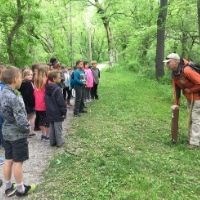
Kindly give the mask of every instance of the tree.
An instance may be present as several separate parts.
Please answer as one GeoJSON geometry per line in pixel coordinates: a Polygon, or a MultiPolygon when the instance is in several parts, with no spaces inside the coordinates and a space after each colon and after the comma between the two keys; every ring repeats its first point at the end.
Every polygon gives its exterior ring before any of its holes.
{"type": "Polygon", "coordinates": [[[21,0],[16,0],[17,6],[17,12],[16,19],[12,28],[11,29],[9,35],[8,33],[7,42],[7,50],[9,59],[9,63],[12,64],[16,64],[14,55],[12,47],[12,42],[13,44],[14,37],[21,26],[22,26],[23,22],[23,17],[22,10],[23,6],[22,5],[21,0]]]}
{"type": "Polygon", "coordinates": [[[156,54],[156,72],[156,76],[157,80],[164,75],[164,65],[163,61],[164,57],[164,53],[165,37],[165,28],[167,13],[167,6],[168,0],[160,0],[160,7],[157,22],[157,37],[156,54]]]}
{"type": "Polygon", "coordinates": [[[200,40],[200,0],[197,0],[197,9],[198,23],[198,28],[199,42],[200,40]]]}
{"type": "Polygon", "coordinates": [[[99,3],[99,0],[95,0],[94,3],[89,0],[89,2],[97,8],[97,12],[101,17],[106,33],[108,46],[108,53],[109,59],[109,63],[112,67],[112,65],[116,60],[116,51],[115,51],[113,38],[112,31],[110,25],[110,17],[107,15],[106,10],[107,9],[103,8],[102,4],[99,3]]]}

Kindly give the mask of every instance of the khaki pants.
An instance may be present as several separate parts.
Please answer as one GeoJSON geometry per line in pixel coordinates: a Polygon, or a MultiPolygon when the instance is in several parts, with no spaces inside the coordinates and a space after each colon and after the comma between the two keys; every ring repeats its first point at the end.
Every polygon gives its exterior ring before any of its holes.
{"type": "Polygon", "coordinates": [[[189,128],[189,144],[191,145],[200,146],[200,100],[196,100],[193,105],[191,113],[191,126],[189,128]]]}

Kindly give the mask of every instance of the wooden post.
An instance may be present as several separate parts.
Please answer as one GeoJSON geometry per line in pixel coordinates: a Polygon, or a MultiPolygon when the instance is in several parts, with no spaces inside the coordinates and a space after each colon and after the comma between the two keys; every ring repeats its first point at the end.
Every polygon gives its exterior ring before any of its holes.
{"type": "Polygon", "coordinates": [[[179,125],[178,127],[179,115],[179,107],[177,105],[173,105],[175,106],[172,106],[172,112],[171,127],[171,135],[172,141],[173,143],[177,143],[178,137],[178,133],[179,125]]]}

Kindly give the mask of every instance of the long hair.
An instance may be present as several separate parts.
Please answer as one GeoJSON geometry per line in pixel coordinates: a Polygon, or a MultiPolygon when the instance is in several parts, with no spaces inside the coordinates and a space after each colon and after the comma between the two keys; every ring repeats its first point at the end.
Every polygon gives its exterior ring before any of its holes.
{"type": "Polygon", "coordinates": [[[35,87],[39,89],[40,89],[44,88],[47,80],[47,75],[49,67],[47,64],[34,64],[32,67],[33,70],[34,68],[34,79],[33,77],[35,87]]]}

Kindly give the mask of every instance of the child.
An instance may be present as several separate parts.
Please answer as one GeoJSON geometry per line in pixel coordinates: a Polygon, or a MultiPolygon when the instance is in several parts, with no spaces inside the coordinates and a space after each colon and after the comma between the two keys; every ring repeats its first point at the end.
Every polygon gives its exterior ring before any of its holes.
{"type": "Polygon", "coordinates": [[[23,70],[22,74],[23,80],[21,86],[19,90],[20,91],[24,101],[27,114],[27,118],[30,123],[31,130],[29,136],[33,136],[35,135],[34,131],[35,119],[35,109],[34,111],[35,104],[34,91],[34,87],[32,81],[33,77],[33,73],[32,70],[27,68],[28,69],[23,70]]]}
{"type": "Polygon", "coordinates": [[[30,129],[23,100],[20,93],[16,90],[20,88],[22,81],[21,73],[19,69],[15,67],[9,67],[3,71],[1,77],[2,81],[6,84],[2,91],[0,95],[1,100],[0,105],[0,109],[3,115],[4,121],[2,130],[4,143],[5,155],[5,161],[3,169],[3,172],[6,185],[5,188],[5,193],[8,197],[15,194],[18,196],[23,196],[27,195],[30,191],[34,189],[34,185],[24,185],[23,180],[23,162],[29,158],[28,145],[27,139],[30,129]],[[16,185],[16,189],[11,182],[12,171],[15,177],[16,185]]]}
{"type": "Polygon", "coordinates": [[[85,113],[88,111],[84,110],[84,95],[86,80],[85,73],[83,67],[83,61],[79,60],[76,63],[76,70],[74,70],[73,75],[73,83],[75,91],[75,100],[74,111],[74,115],[75,117],[79,117],[80,115],[80,113],[85,113]]]}
{"type": "MultiPolygon", "coordinates": [[[[3,120],[3,117],[0,111],[0,148],[3,144],[3,140],[2,131],[3,120]]],[[[2,81],[1,83],[1,75],[2,71],[6,68],[4,67],[6,66],[0,65],[0,93],[2,91],[5,85],[2,81]]],[[[0,157],[0,165],[1,165],[4,163],[4,159],[1,155],[0,157]]]]}
{"type": "Polygon", "coordinates": [[[97,100],[99,99],[98,94],[98,87],[100,76],[100,71],[97,67],[97,61],[91,61],[92,66],[92,70],[91,68],[93,74],[94,82],[93,86],[91,90],[91,95],[92,99],[96,99],[97,100]]]}
{"type": "Polygon", "coordinates": [[[49,139],[48,128],[49,125],[47,121],[46,113],[45,94],[45,87],[47,79],[47,75],[48,65],[44,64],[37,64],[34,66],[37,66],[37,71],[34,73],[36,73],[34,77],[34,87],[35,107],[36,114],[38,118],[38,125],[42,132],[41,139],[45,141],[49,139]]]}
{"type": "Polygon", "coordinates": [[[66,92],[67,94],[67,106],[69,107],[73,105],[70,103],[70,102],[72,95],[72,90],[70,82],[71,80],[70,81],[71,72],[71,68],[69,68],[64,71],[65,82],[64,80],[65,88],[63,90],[63,96],[66,101],[66,92]]]}
{"type": "Polygon", "coordinates": [[[90,70],[89,65],[87,61],[84,61],[84,69],[86,76],[86,83],[85,94],[85,98],[86,102],[90,102],[91,100],[91,89],[93,86],[93,82],[94,82],[93,78],[93,74],[91,68],[90,70]]]}
{"type": "Polygon", "coordinates": [[[67,112],[65,101],[63,97],[62,91],[58,84],[60,83],[61,79],[60,72],[57,70],[53,70],[49,72],[48,77],[48,82],[46,86],[46,96],[45,94],[46,108],[47,118],[50,123],[49,133],[50,141],[50,145],[53,146],[61,147],[64,143],[64,141],[62,135],[62,123],[66,116],[66,112],[67,112]]]}

